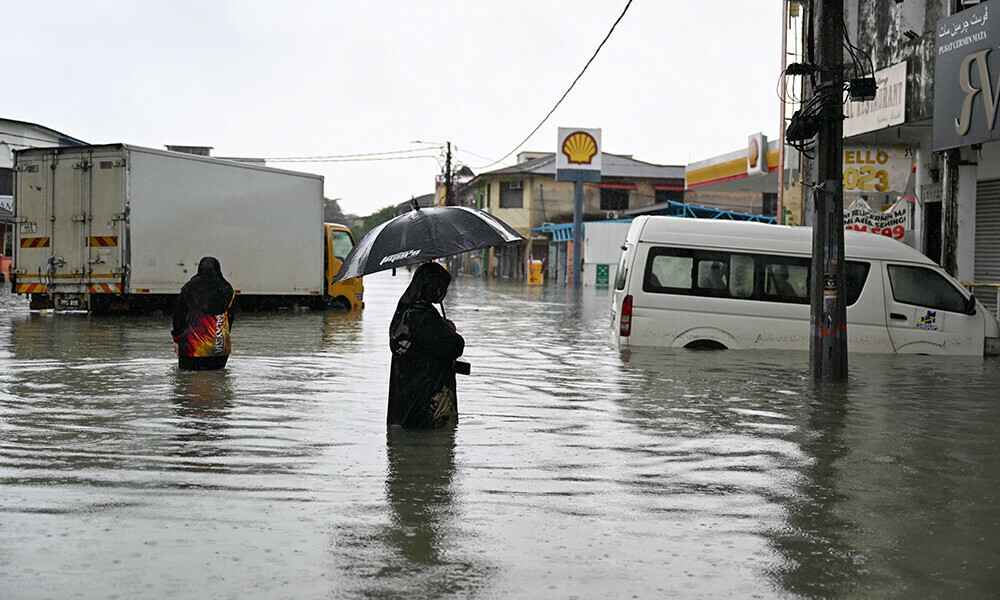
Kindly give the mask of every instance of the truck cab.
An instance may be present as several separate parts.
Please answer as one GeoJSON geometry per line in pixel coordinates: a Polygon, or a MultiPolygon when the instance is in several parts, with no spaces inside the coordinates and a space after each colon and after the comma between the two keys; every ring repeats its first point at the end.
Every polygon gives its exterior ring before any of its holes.
{"type": "Polygon", "coordinates": [[[345,310],[356,310],[364,308],[363,293],[363,278],[359,277],[332,283],[344,260],[355,244],[355,239],[349,228],[342,224],[330,223],[324,223],[326,303],[330,307],[341,308],[345,310]]]}

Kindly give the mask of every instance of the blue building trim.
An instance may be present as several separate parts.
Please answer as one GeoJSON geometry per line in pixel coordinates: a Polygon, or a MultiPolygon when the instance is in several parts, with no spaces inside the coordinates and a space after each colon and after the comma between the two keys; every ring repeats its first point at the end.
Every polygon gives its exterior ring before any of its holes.
{"type": "MultiPolygon", "coordinates": [[[[691,205],[673,201],[667,201],[667,206],[653,210],[645,214],[651,214],[684,218],[715,219],[741,221],[750,221],[771,224],[776,224],[776,217],[771,217],[691,205]]],[[[553,242],[566,242],[573,239],[573,223],[568,223],[544,225],[531,230],[534,231],[547,232],[551,234],[553,242]]],[[[599,221],[603,223],[610,222],[631,222],[633,218],[599,221]]],[[[584,231],[587,223],[583,223],[584,231]]]]}

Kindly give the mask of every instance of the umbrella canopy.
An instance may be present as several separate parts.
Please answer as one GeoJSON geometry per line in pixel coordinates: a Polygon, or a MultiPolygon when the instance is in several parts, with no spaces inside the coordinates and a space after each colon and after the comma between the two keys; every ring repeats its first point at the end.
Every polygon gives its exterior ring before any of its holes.
{"type": "Polygon", "coordinates": [[[413,210],[390,220],[372,230],[362,238],[346,257],[333,282],[399,267],[428,261],[472,250],[518,241],[525,239],[505,223],[489,213],[462,206],[440,206],[413,210]]]}

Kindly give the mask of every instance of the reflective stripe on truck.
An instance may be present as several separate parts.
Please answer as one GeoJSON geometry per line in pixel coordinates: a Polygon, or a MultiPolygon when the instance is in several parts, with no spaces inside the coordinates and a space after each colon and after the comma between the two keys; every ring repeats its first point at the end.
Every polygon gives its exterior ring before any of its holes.
{"type": "Polygon", "coordinates": [[[45,293],[47,290],[47,285],[42,283],[18,283],[17,286],[16,293],[45,293]]]}
{"type": "Polygon", "coordinates": [[[121,284],[97,283],[99,284],[94,284],[89,287],[90,293],[119,293],[121,289],[121,284]]]}
{"type": "Polygon", "coordinates": [[[20,240],[20,248],[45,248],[50,247],[50,237],[27,237],[20,240]]]}

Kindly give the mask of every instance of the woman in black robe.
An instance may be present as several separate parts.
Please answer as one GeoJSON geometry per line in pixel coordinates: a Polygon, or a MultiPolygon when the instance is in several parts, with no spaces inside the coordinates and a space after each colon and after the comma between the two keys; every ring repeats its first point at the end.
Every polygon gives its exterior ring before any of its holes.
{"type": "Polygon", "coordinates": [[[455,331],[454,324],[442,316],[432,304],[443,302],[452,277],[441,265],[432,262],[423,264],[416,270],[408,287],[400,299],[390,325],[390,348],[392,352],[387,423],[392,426],[432,428],[457,423],[457,406],[455,361],[464,351],[464,338],[455,331]]]}
{"type": "Polygon", "coordinates": [[[231,305],[234,298],[233,288],[223,276],[219,261],[213,257],[203,257],[199,263],[197,274],[183,286],[176,302],[173,317],[172,337],[180,368],[190,370],[222,369],[226,364],[231,351],[230,328],[232,323],[231,305]]]}

